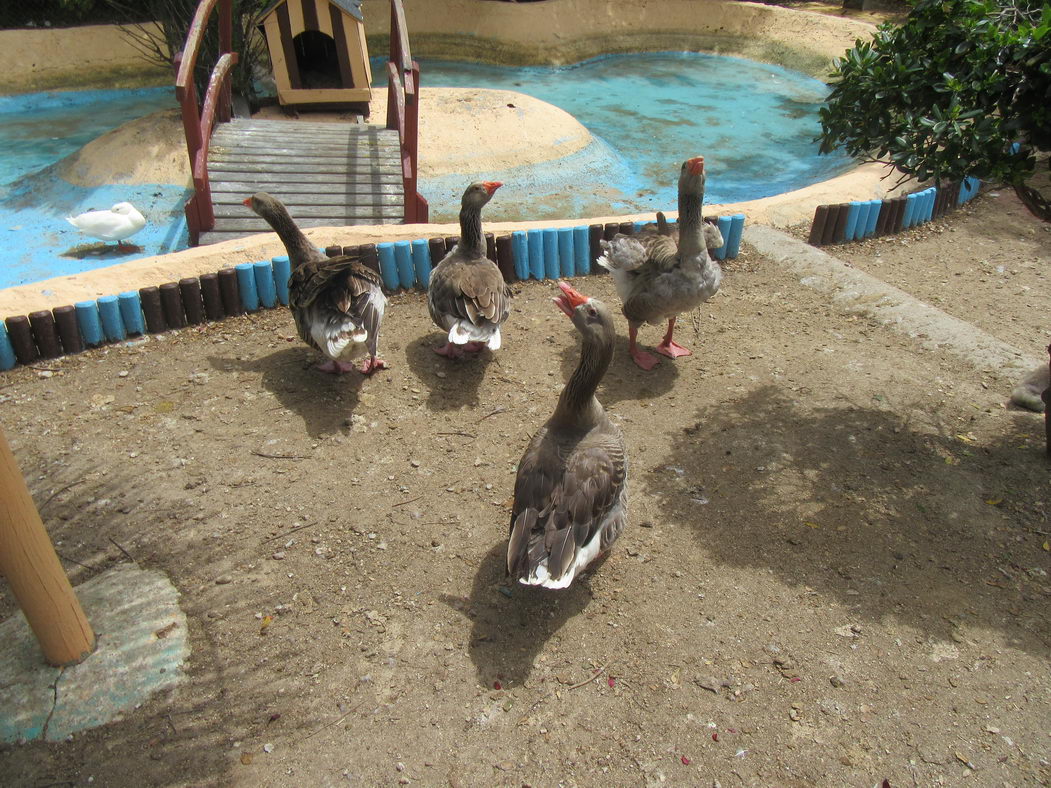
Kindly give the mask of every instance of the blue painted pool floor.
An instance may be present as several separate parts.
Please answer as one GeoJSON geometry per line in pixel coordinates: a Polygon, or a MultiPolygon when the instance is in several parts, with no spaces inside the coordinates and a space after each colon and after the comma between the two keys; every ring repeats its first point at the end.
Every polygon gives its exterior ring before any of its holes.
{"type": "Polygon", "coordinates": [[[138,90],[102,91],[67,91],[0,97],[0,225],[5,243],[5,264],[0,270],[0,287],[11,287],[187,248],[189,238],[182,207],[190,193],[185,187],[168,184],[105,185],[94,187],[75,186],[58,176],[52,164],[96,138],[126,122],[158,110],[175,106],[171,88],[150,88],[138,90]],[[84,235],[64,219],[92,209],[108,209],[121,200],[133,203],[147,219],[147,226],[128,241],[139,249],[117,250],[114,242],[108,245],[84,235]]]}

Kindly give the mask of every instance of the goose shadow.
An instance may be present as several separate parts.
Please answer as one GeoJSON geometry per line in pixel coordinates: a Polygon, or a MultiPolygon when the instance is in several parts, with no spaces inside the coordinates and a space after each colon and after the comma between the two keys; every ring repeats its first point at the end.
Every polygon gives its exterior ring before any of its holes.
{"type": "Polygon", "coordinates": [[[407,363],[415,375],[428,389],[426,405],[432,411],[457,410],[466,406],[476,406],[479,402],[479,391],[488,366],[493,359],[492,352],[486,349],[459,359],[448,359],[437,355],[433,349],[443,344],[446,336],[436,331],[410,341],[405,349],[407,363]]]}
{"type": "Polygon", "coordinates": [[[131,243],[125,243],[121,245],[99,242],[97,243],[84,243],[76,245],[58,254],[62,257],[81,260],[86,258],[101,259],[121,258],[129,255],[141,253],[144,247],[131,243]]]}
{"type": "MultiPolygon", "coordinates": [[[[282,407],[296,414],[303,422],[308,435],[315,438],[345,430],[345,422],[358,406],[362,387],[367,384],[364,376],[354,371],[341,375],[326,374],[314,368],[321,358],[304,346],[283,348],[258,359],[246,360],[223,356],[209,356],[208,361],[214,369],[223,372],[236,371],[260,374],[262,386],[273,394],[282,407]]],[[[377,375],[386,374],[382,370],[377,375]]]]}
{"type": "Polygon", "coordinates": [[[470,596],[466,598],[443,595],[442,601],[467,616],[472,622],[468,650],[476,669],[480,686],[492,687],[497,680],[504,686],[521,686],[527,681],[537,656],[548,642],[572,618],[582,612],[594,595],[588,584],[589,574],[579,577],[568,589],[556,590],[514,584],[506,577],[506,542],[501,541],[490,550],[481,561],[475,576],[470,596]]]}
{"type": "MultiPolygon", "coordinates": [[[[636,366],[629,353],[627,339],[617,335],[614,356],[596,394],[600,402],[607,407],[623,401],[649,400],[659,397],[673,389],[681,373],[674,360],[661,356],[661,361],[653,370],[646,372],[636,366]]],[[[567,381],[579,363],[581,350],[579,338],[575,337],[574,343],[561,347],[560,369],[563,382],[567,381]]]]}

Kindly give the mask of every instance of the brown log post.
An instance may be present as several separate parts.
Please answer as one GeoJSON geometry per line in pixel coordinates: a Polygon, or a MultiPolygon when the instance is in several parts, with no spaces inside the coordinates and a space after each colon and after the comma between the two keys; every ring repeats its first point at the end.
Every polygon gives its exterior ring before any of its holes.
{"type": "Polygon", "coordinates": [[[95,650],[96,637],[63,570],[4,433],[0,427],[0,493],[5,504],[0,509],[0,568],[40,645],[47,663],[56,666],[66,666],[81,662],[95,650]]]}

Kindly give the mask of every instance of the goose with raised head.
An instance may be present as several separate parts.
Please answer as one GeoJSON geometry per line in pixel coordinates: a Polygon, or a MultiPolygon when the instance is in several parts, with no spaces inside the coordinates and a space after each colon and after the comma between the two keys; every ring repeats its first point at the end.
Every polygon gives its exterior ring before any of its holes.
{"type": "Polygon", "coordinates": [[[321,371],[338,374],[356,369],[367,376],[389,365],[377,356],[379,332],[387,301],[380,277],[355,257],[346,255],[329,258],[312,244],[297,226],[280,200],[264,192],[260,192],[244,200],[244,204],[264,219],[279,236],[289,257],[292,270],[289,282],[289,304],[299,335],[304,342],[326,356],[328,360],[317,367],[321,371]],[[363,344],[370,356],[358,366],[340,359],[353,356],[363,344]]]}
{"type": "Polygon", "coordinates": [[[718,228],[703,221],[702,208],[705,184],[704,158],[698,155],[683,162],[678,183],[678,229],[669,227],[662,214],[658,214],[658,228],[648,228],[636,235],[617,235],[610,241],[601,241],[603,253],[596,262],[611,271],[629,326],[629,352],[637,365],[648,372],[660,361],[637,347],[637,332],[642,323],[659,324],[667,320],[667,331],[656,351],[671,358],[688,355],[692,352],[673,341],[673,333],[677,316],[695,308],[718,292],[723,273],[718,263],[708,255],[708,248],[722,247],[723,241],[718,228]]]}
{"type": "Polygon", "coordinates": [[[460,357],[465,352],[479,352],[484,346],[496,351],[501,345],[501,327],[509,315],[511,294],[498,267],[486,255],[486,241],[482,230],[481,211],[502,184],[496,181],[471,183],[463,194],[459,218],[461,234],[457,243],[433,269],[428,286],[428,308],[434,324],[447,333],[446,343],[434,349],[437,354],[452,358],[460,357]]]}
{"type": "Polygon", "coordinates": [[[553,415],[534,435],[520,460],[515,486],[507,556],[507,574],[522,584],[565,589],[588,564],[607,551],[622,531],[627,519],[627,459],[622,432],[612,423],[594,394],[612,359],[615,331],[610,313],[602,302],[584,296],[560,281],[562,295],[552,300],[571,320],[583,339],[579,363],[562,391],[553,415]]]}

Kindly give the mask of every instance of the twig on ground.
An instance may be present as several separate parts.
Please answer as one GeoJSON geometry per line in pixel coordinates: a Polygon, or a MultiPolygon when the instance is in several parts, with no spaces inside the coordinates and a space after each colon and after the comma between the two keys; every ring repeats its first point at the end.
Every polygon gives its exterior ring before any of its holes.
{"type": "Polygon", "coordinates": [[[611,663],[608,661],[597,669],[589,678],[568,687],[568,690],[572,690],[583,686],[591,682],[602,674],[611,663]]]}
{"type": "Polygon", "coordinates": [[[478,419],[475,423],[479,423],[492,416],[502,413],[506,412],[507,408],[502,406],[498,406],[498,407],[486,415],[478,419]]]}
{"type": "Polygon", "coordinates": [[[38,508],[38,512],[42,511],[52,500],[62,493],[81,483],[84,480],[77,480],[51,494],[38,508]]]}
{"type": "Polygon", "coordinates": [[[131,554],[121,545],[112,538],[108,536],[108,540],[122,552],[126,558],[134,563],[137,563],[131,554]]]}
{"type": "Polygon", "coordinates": [[[439,432],[435,435],[442,436],[460,436],[474,439],[478,436],[469,433],[458,431],[454,431],[452,432],[439,432]]]}
{"type": "Polygon", "coordinates": [[[392,504],[392,507],[395,507],[405,505],[421,499],[424,495],[419,495],[414,498],[392,504]]]}
{"type": "Polygon", "coordinates": [[[300,455],[272,454],[263,452],[256,450],[252,450],[252,454],[260,457],[272,459],[284,459],[295,460],[310,459],[309,456],[300,455]]]}
{"type": "Polygon", "coordinates": [[[70,558],[64,555],[56,550],[56,554],[60,558],[68,562],[76,564],[84,568],[91,570],[91,567],[75,559],[70,558]]]}

